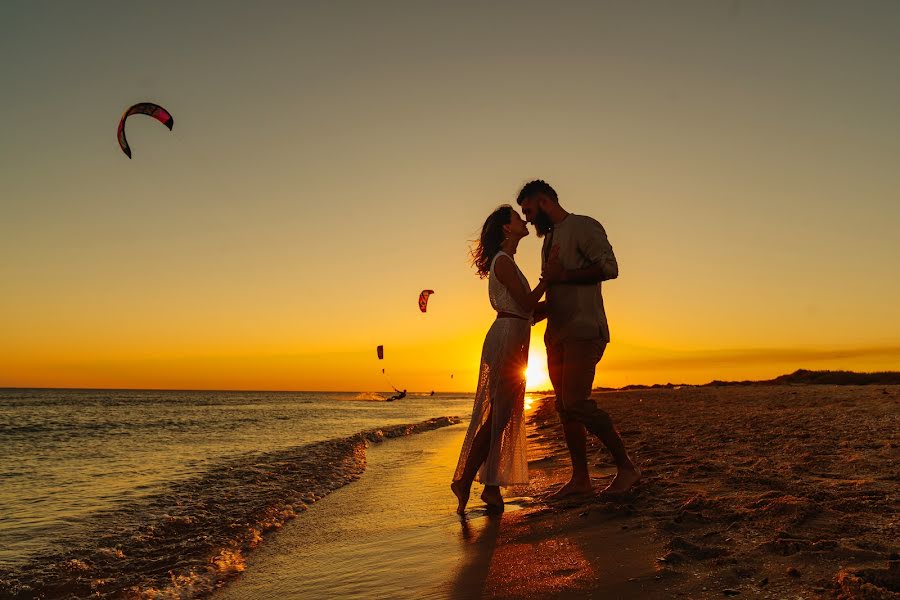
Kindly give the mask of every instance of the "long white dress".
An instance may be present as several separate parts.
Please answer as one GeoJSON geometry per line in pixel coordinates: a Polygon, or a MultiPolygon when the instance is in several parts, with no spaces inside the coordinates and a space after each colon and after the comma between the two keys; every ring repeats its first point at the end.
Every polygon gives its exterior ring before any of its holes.
{"type": "MultiPolygon", "coordinates": [[[[531,332],[532,314],[520,307],[503,284],[497,279],[494,268],[498,256],[512,257],[501,251],[492,260],[489,273],[489,294],[491,305],[496,311],[519,315],[525,318],[497,318],[488,331],[483,346],[479,379],[471,421],[463,444],[454,480],[460,480],[477,434],[485,426],[491,427],[490,448],[487,458],[479,470],[476,479],[483,484],[504,486],[528,483],[528,472],[524,412],[525,376],[531,332]]],[[[525,287],[530,290],[528,282],[516,264],[516,270],[525,287]]]]}

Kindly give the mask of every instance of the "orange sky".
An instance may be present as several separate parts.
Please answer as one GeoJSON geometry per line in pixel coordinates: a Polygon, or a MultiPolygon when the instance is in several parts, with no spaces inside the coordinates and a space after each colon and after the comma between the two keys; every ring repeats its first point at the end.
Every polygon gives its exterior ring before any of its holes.
{"type": "MultiPolygon", "coordinates": [[[[394,384],[411,390],[466,391],[474,389],[481,342],[492,318],[485,285],[467,264],[467,246],[488,213],[532,177],[550,180],[567,209],[602,221],[618,256],[621,278],[603,285],[613,339],[597,373],[596,385],[768,378],[797,368],[900,369],[900,252],[897,157],[900,152],[900,47],[898,6],[821,3],[573,5],[551,10],[538,3],[501,7],[399,4],[391,12],[362,3],[327,6],[220,4],[217,9],[144,5],[124,11],[111,2],[46,10],[29,4],[0,6],[0,51],[17,59],[0,64],[0,274],[0,386],[333,390],[386,390],[374,347],[386,345],[385,366],[394,384]],[[115,146],[115,124],[126,106],[146,99],[163,103],[176,117],[172,133],[148,118],[130,120],[131,162],[115,146]],[[436,289],[426,316],[415,307],[422,288],[436,289]]],[[[516,259],[532,282],[539,273],[539,239],[525,238],[516,259]]],[[[533,331],[531,388],[546,386],[540,325],[533,331]]]]}

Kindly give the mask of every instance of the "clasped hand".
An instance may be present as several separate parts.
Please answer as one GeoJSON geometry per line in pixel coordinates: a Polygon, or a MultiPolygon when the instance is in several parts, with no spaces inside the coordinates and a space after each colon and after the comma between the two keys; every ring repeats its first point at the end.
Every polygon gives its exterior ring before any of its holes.
{"type": "Polygon", "coordinates": [[[559,259],[559,245],[552,245],[548,259],[544,265],[542,270],[541,277],[543,279],[549,284],[556,283],[563,281],[564,270],[559,259]]]}

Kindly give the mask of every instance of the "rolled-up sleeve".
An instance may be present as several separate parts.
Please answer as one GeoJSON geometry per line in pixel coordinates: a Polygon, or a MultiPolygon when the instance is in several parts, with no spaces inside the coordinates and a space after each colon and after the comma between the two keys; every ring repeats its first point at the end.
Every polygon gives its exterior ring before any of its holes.
{"type": "Polygon", "coordinates": [[[590,265],[598,264],[602,265],[603,280],[614,279],[618,277],[618,265],[615,255],[604,228],[599,222],[587,216],[584,220],[584,227],[579,238],[578,249],[590,265]]]}

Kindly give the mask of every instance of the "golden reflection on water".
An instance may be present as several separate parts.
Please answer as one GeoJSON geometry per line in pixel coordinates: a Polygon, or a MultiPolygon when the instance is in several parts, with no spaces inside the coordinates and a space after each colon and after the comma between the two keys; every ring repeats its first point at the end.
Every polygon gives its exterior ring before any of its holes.
{"type": "Polygon", "coordinates": [[[527,412],[535,408],[539,400],[547,395],[546,393],[533,393],[529,392],[525,394],[524,401],[524,410],[527,412]]]}

